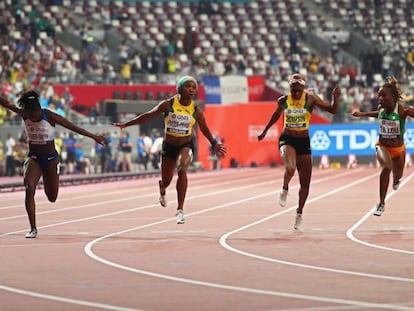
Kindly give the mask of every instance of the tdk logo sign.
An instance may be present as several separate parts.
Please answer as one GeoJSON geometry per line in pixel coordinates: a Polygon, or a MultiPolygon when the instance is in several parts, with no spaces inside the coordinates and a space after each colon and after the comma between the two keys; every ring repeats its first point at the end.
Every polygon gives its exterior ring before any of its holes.
{"type": "Polygon", "coordinates": [[[311,148],[314,150],[322,150],[320,151],[326,150],[330,147],[331,143],[331,139],[325,131],[319,130],[315,132],[314,132],[312,136],[310,141],[311,143],[311,148]]]}
{"type": "Polygon", "coordinates": [[[332,142],[336,146],[334,146],[336,150],[348,149],[355,150],[360,149],[373,148],[378,136],[378,132],[375,130],[365,131],[367,130],[328,130],[327,133],[322,131],[318,131],[312,135],[311,143],[315,143],[315,149],[320,150],[327,150],[332,142]]]}
{"type": "MultiPolygon", "coordinates": [[[[375,155],[375,145],[379,138],[378,123],[347,124],[312,125],[310,126],[310,141],[313,155],[320,155],[325,154],[333,156],[346,156],[351,153],[358,155],[375,155]]],[[[407,123],[404,137],[406,146],[408,152],[414,153],[414,124],[410,123],[407,123]]]]}
{"type": "Polygon", "coordinates": [[[407,149],[413,148],[414,150],[414,128],[410,128],[406,130],[404,137],[404,139],[406,146],[407,149]]]}

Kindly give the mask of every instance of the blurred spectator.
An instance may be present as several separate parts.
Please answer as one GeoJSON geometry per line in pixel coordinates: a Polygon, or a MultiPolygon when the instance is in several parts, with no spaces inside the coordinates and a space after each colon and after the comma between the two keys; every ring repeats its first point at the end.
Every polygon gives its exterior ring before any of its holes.
{"type": "Polygon", "coordinates": [[[4,151],[4,145],[2,139],[0,139],[0,176],[5,176],[5,172],[6,170],[5,166],[4,151]]]}
{"type": "Polygon", "coordinates": [[[186,29],[183,40],[183,48],[189,59],[192,59],[194,50],[198,45],[199,43],[198,35],[197,31],[195,27],[187,26],[186,29]]]}
{"type": "Polygon", "coordinates": [[[89,110],[88,115],[90,124],[95,125],[97,124],[98,112],[96,106],[96,105],[92,107],[89,110]]]}
{"type": "Polygon", "coordinates": [[[75,150],[75,154],[76,164],[75,166],[74,173],[89,174],[91,173],[91,164],[90,159],[84,156],[84,150],[83,152],[82,144],[80,142],[76,144],[75,150]]]}
{"type": "Polygon", "coordinates": [[[131,80],[131,64],[127,61],[123,61],[121,65],[121,76],[123,80],[122,82],[126,84],[129,84],[131,80]]]}
{"type": "Polygon", "coordinates": [[[49,108],[53,110],[57,113],[62,116],[65,116],[65,113],[64,102],[60,96],[56,93],[55,92],[51,98],[49,98],[48,104],[49,108]]]}
{"type": "Polygon", "coordinates": [[[60,162],[61,163],[63,162],[62,155],[63,148],[64,144],[63,140],[60,134],[60,132],[56,131],[55,133],[55,137],[54,142],[56,151],[57,151],[59,156],[60,162]]]}
{"type": "Polygon", "coordinates": [[[339,50],[339,44],[337,36],[334,33],[331,37],[330,43],[331,45],[331,56],[333,59],[335,63],[339,63],[339,54],[338,56],[339,50]]]}
{"type": "Polygon", "coordinates": [[[136,146],[137,144],[137,160],[139,167],[140,170],[145,169],[143,170],[147,170],[148,166],[149,156],[149,151],[150,147],[148,146],[152,144],[152,143],[151,139],[142,131],[137,139],[136,146]],[[146,143],[146,139],[149,139],[149,143],[148,140],[146,143]]]}
{"type": "Polygon", "coordinates": [[[16,142],[11,133],[8,133],[6,143],[6,176],[14,176],[16,175],[15,156],[15,150],[16,142]]]}
{"type": "Polygon", "coordinates": [[[197,9],[199,14],[213,15],[219,13],[219,10],[218,5],[216,2],[216,0],[199,0],[197,9]]]}
{"type": "Polygon", "coordinates": [[[0,46],[7,45],[9,42],[9,33],[8,22],[7,22],[5,17],[0,17],[0,46]]]}
{"type": "Polygon", "coordinates": [[[112,171],[111,169],[112,151],[112,147],[113,139],[109,131],[105,133],[106,139],[106,144],[102,146],[102,150],[99,152],[97,151],[97,155],[99,153],[100,155],[100,161],[101,171],[102,173],[106,173],[112,171]]]}
{"type": "Polygon", "coordinates": [[[122,131],[119,143],[119,147],[121,156],[120,161],[121,171],[124,172],[130,172],[132,169],[132,144],[129,132],[125,131],[122,131]]]}
{"type": "Polygon", "coordinates": [[[168,56],[165,62],[164,71],[164,73],[171,74],[175,74],[177,70],[177,64],[176,57],[173,55],[169,55],[171,56],[168,56]]]}
{"type": "Polygon", "coordinates": [[[16,144],[14,150],[14,157],[15,163],[16,173],[21,176],[23,175],[23,171],[24,163],[27,157],[28,151],[28,143],[27,136],[25,131],[22,131],[16,144]]]}
{"type": "Polygon", "coordinates": [[[299,53],[298,44],[298,33],[295,28],[291,28],[289,32],[289,39],[290,49],[290,53],[293,54],[299,53]]]}
{"type": "Polygon", "coordinates": [[[7,115],[7,111],[4,107],[0,106],[0,125],[1,127],[4,123],[6,119],[7,115]]]}
{"type": "Polygon", "coordinates": [[[131,74],[134,75],[139,74],[144,72],[143,69],[141,57],[141,55],[139,52],[135,52],[134,56],[132,60],[131,67],[131,74]]]}
{"type": "Polygon", "coordinates": [[[72,132],[70,132],[68,137],[64,139],[64,148],[66,155],[66,163],[67,173],[72,175],[75,171],[76,161],[76,150],[77,140],[72,132]]]}
{"type": "Polygon", "coordinates": [[[72,107],[73,100],[73,96],[71,92],[70,93],[70,88],[69,86],[65,86],[63,91],[61,95],[61,99],[62,99],[65,112],[67,118],[70,119],[71,116],[70,115],[72,107]]]}
{"type": "Polygon", "coordinates": [[[155,135],[150,151],[150,155],[151,163],[154,169],[160,169],[161,153],[163,141],[163,138],[160,132],[156,131],[155,135]]]}

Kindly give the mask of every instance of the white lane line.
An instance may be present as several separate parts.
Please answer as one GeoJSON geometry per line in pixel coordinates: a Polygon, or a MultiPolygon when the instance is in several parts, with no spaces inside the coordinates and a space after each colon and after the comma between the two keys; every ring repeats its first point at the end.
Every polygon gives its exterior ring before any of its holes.
{"type": "MultiPolygon", "coordinates": [[[[90,220],[122,214],[150,208],[159,207],[159,203],[155,203],[135,208],[109,213],[66,221],[42,226],[38,226],[38,229],[54,227],[73,223],[82,222],[90,220]]],[[[107,205],[108,204],[117,203],[127,201],[135,201],[142,198],[155,196],[153,194],[146,194],[148,195],[129,196],[125,198],[101,202],[97,202],[88,204],[80,205],[68,208],[56,209],[36,214],[39,215],[54,213],[64,210],[64,211],[84,208],[89,207],[99,206],[103,204],[107,205]]],[[[186,201],[217,195],[234,191],[239,191],[245,189],[253,188],[264,185],[275,183],[275,180],[255,184],[251,184],[235,188],[229,188],[217,191],[200,194],[186,198],[186,201]]],[[[0,237],[26,232],[28,230],[26,229],[0,234],[0,237]]],[[[25,215],[20,215],[14,216],[0,218],[0,220],[8,220],[23,217],[28,217],[25,215]]],[[[331,179],[329,176],[320,179],[320,182],[331,179]]],[[[221,184],[234,184],[234,181],[229,181],[221,184]]],[[[174,203],[178,200],[171,200],[170,203],[174,203]]],[[[201,186],[198,188],[206,188],[206,186],[201,186]]],[[[246,178],[246,180],[251,180],[251,178],[246,178]]],[[[345,176],[350,173],[344,173],[345,176]]],[[[238,180],[245,180],[244,178],[238,180]]],[[[170,221],[171,219],[166,220],[170,221]]]]}
{"type": "MultiPolygon", "coordinates": [[[[108,310],[123,311],[140,311],[137,309],[133,309],[116,306],[105,304],[86,301],[83,300],[71,299],[59,296],[44,294],[32,291],[24,290],[0,284],[0,290],[11,292],[23,295],[30,296],[38,298],[51,300],[58,301],[71,304],[80,305],[104,309],[108,310]]],[[[153,207],[160,205],[158,204],[153,204],[142,207],[130,209],[113,213],[102,214],[98,216],[90,217],[68,221],[49,225],[40,227],[39,228],[53,227],[56,226],[83,221],[120,214],[153,207]]],[[[190,199],[195,199],[204,197],[212,195],[220,194],[232,191],[241,189],[245,189],[257,186],[257,185],[249,185],[241,187],[238,189],[228,189],[209,193],[191,197],[190,199]]],[[[162,223],[169,222],[176,219],[174,218],[170,218],[156,223],[162,223]]],[[[16,233],[23,232],[21,231],[17,231],[0,235],[0,237],[16,233]]],[[[275,182],[274,181],[267,182],[259,183],[262,185],[275,182]]],[[[90,204],[86,205],[83,205],[83,207],[87,206],[96,205],[94,204],[90,204]]],[[[103,203],[102,202],[99,204],[108,204],[108,200],[103,203]]],[[[125,200],[113,200],[113,202],[123,201],[125,200]]],[[[234,181],[229,182],[225,182],[225,184],[230,183],[234,183],[234,181]]],[[[131,200],[135,199],[135,197],[128,198],[131,200]]],[[[251,181],[251,178],[247,179],[251,181]]],[[[154,224],[150,224],[151,226],[154,224]]]]}
{"type": "MultiPolygon", "coordinates": [[[[227,243],[227,239],[232,235],[241,231],[269,220],[287,212],[289,210],[296,209],[298,206],[294,206],[286,210],[274,214],[260,220],[227,233],[220,238],[220,243],[222,246],[230,251],[246,256],[266,261],[309,269],[343,274],[364,277],[397,281],[404,282],[414,283],[414,279],[410,278],[398,277],[385,275],[366,273],[348,270],[329,268],[321,266],[312,265],[297,263],[290,261],[286,261],[254,254],[237,249],[231,246],[227,243]]],[[[307,204],[314,202],[331,195],[364,182],[379,174],[373,174],[359,180],[326,193],[317,197],[308,200],[307,204]]]]}
{"type": "MultiPolygon", "coordinates": [[[[357,238],[354,235],[354,231],[359,227],[372,215],[375,208],[375,207],[368,212],[356,223],[349,229],[347,230],[346,235],[348,238],[355,242],[369,247],[374,248],[380,249],[388,251],[414,255],[414,251],[410,251],[401,249],[394,248],[382,246],[377,244],[367,242],[357,238]]],[[[404,186],[414,177],[414,173],[411,173],[410,175],[401,182],[400,189],[404,186]]],[[[387,201],[398,191],[392,191],[387,195],[386,200],[387,201]]]]}
{"type": "Polygon", "coordinates": [[[134,268],[115,263],[98,256],[93,253],[92,248],[95,243],[107,237],[103,237],[90,243],[85,247],[85,251],[88,256],[97,261],[115,268],[126,271],[162,279],[194,285],[203,286],[214,288],[248,293],[295,299],[307,300],[328,303],[351,305],[360,307],[385,309],[413,311],[412,307],[408,307],[391,304],[387,304],[373,303],[353,300],[330,298],[319,296],[298,294],[285,292],[266,290],[246,287],[229,285],[218,283],[209,282],[192,279],[171,276],[171,275],[162,274],[134,268]]]}
{"type": "MultiPolygon", "coordinates": [[[[112,196],[124,193],[129,195],[131,192],[131,187],[125,190],[119,190],[119,187],[115,190],[110,191],[106,191],[92,194],[83,195],[75,197],[72,195],[69,197],[59,198],[58,201],[59,203],[68,201],[73,202],[74,199],[79,200],[93,198],[102,198],[105,196],[112,196]]],[[[211,187],[217,187],[217,177],[211,177],[204,180],[196,179],[191,182],[191,190],[205,189],[211,187]],[[208,184],[211,181],[215,183],[208,184]]],[[[153,196],[157,194],[158,186],[158,178],[156,178],[156,183],[152,186],[147,185],[139,188],[136,190],[144,193],[153,192],[153,196]]],[[[22,199],[22,203],[0,207],[0,210],[5,210],[17,208],[22,209],[24,202],[22,199]]],[[[37,205],[46,204],[51,204],[48,200],[43,197],[36,201],[37,205]]],[[[238,181],[250,181],[258,176],[256,175],[254,176],[247,176],[239,179],[238,181]]],[[[233,184],[235,180],[221,181],[220,183],[224,185],[233,184]]],[[[26,213],[21,215],[14,217],[26,217],[26,213]]],[[[266,174],[266,177],[271,177],[274,175],[266,174]]],[[[260,178],[263,181],[263,171],[260,178]]],[[[69,194],[62,194],[63,197],[69,194]]],[[[4,220],[1,217],[0,220],[4,220]]]]}
{"type": "MultiPolygon", "coordinates": [[[[79,304],[90,303],[95,304],[91,302],[69,299],[62,297],[42,294],[30,291],[23,290],[7,286],[0,285],[0,289],[6,291],[13,292],[25,295],[28,295],[40,298],[64,301],[68,303],[79,304]]],[[[85,248],[85,252],[88,247],[93,257],[94,255],[92,251],[92,246],[99,241],[109,237],[136,230],[175,220],[175,218],[168,219],[153,223],[148,224],[138,227],[104,236],[89,243],[85,248]]],[[[192,213],[187,215],[188,216],[204,213],[221,208],[248,201],[261,197],[275,194],[277,191],[273,191],[255,197],[251,197],[245,200],[241,200],[219,206],[214,207],[207,210],[192,213]]],[[[305,296],[293,294],[285,293],[271,292],[258,290],[258,293],[262,293],[266,294],[296,298],[306,299],[311,298],[310,300],[325,301],[325,298],[321,297],[305,296]]],[[[340,178],[340,176],[349,175],[346,173],[338,176],[322,178],[321,182],[332,179],[340,178]]],[[[223,288],[236,290],[240,287],[229,287],[225,285],[217,284],[212,283],[214,287],[220,286],[224,286],[223,288]]],[[[145,207],[137,208],[130,210],[118,212],[120,213],[132,211],[143,208],[148,208],[148,206],[145,207]]],[[[117,309],[113,310],[133,310],[120,307],[117,309]]],[[[245,186],[235,190],[238,190],[248,188],[251,186],[245,186]]],[[[192,198],[197,198],[207,196],[205,195],[201,195],[192,198]]],[[[226,192],[228,191],[219,191],[213,193],[219,193],[226,192]]],[[[247,288],[246,290],[252,293],[252,289],[247,288]]],[[[366,307],[376,307],[370,304],[366,307]]],[[[257,187],[258,183],[254,185],[250,187],[257,187]]],[[[158,206],[158,204],[150,205],[151,206],[158,206]]],[[[46,227],[50,227],[55,225],[43,226],[46,227]]],[[[56,225],[60,225],[64,223],[54,224],[56,225]]],[[[100,217],[108,216],[106,214],[100,217]]],[[[111,266],[113,264],[108,261],[111,266]]],[[[327,301],[332,303],[332,300],[327,301]]],[[[102,305],[107,307],[109,305],[102,305]]],[[[76,221],[69,221],[71,222],[77,222],[76,221]]],[[[96,260],[100,261],[100,258],[96,260]]],[[[100,306],[96,305],[94,306],[98,307],[100,306]]],[[[359,302],[357,305],[360,306],[359,302]]],[[[90,219],[91,217],[86,218],[90,219]]],[[[83,219],[79,221],[85,220],[83,219]]]]}
{"type": "Polygon", "coordinates": [[[123,311],[142,311],[139,309],[135,309],[117,306],[112,305],[108,304],[98,303],[87,301],[75,299],[71,299],[63,297],[46,294],[42,294],[42,293],[25,290],[20,289],[2,285],[0,285],[0,290],[11,292],[18,294],[54,301],[89,307],[102,309],[106,310],[123,311]]]}
{"type": "MultiPolygon", "coordinates": [[[[222,284],[172,276],[134,268],[116,263],[96,255],[92,250],[94,245],[103,240],[114,236],[160,224],[166,221],[161,221],[152,223],[121,231],[113,233],[103,236],[88,243],[85,247],[85,253],[93,259],[101,263],[123,270],[148,276],[195,285],[204,286],[221,289],[264,295],[315,301],[327,303],[343,304],[361,307],[382,309],[405,310],[412,310],[412,307],[390,304],[372,303],[368,302],[344,299],[321,297],[323,296],[306,295],[284,292],[267,290],[245,287],[222,284]]],[[[266,196],[276,193],[273,191],[271,192],[254,196],[211,208],[206,210],[189,214],[192,215],[203,213],[213,210],[254,200],[266,196]]],[[[359,181],[330,192],[312,200],[315,201],[333,193],[337,192],[369,179],[378,174],[373,174],[359,181]]],[[[296,207],[293,207],[289,209],[275,214],[272,218],[289,211],[296,207]]],[[[268,217],[263,221],[269,220],[268,217]]]]}
{"type": "MultiPolygon", "coordinates": [[[[48,295],[36,292],[25,290],[3,285],[0,284],[0,290],[17,293],[20,294],[45,299],[55,300],[72,304],[90,306],[111,310],[127,311],[135,309],[129,309],[121,307],[113,306],[85,301],[56,296],[52,295],[48,295]]],[[[58,223],[40,227],[39,228],[51,227],[65,224],[93,219],[102,217],[111,216],[117,214],[125,213],[142,209],[158,206],[158,204],[153,204],[142,207],[121,211],[114,213],[103,214],[98,216],[84,218],[65,222],[58,223]]],[[[257,185],[262,185],[275,182],[273,181],[269,182],[264,182],[259,184],[243,186],[236,189],[235,188],[212,192],[205,194],[194,196],[188,199],[195,199],[204,197],[214,195],[225,193],[232,191],[254,187],[257,187],[257,185]]],[[[161,221],[141,226],[141,228],[148,227],[163,223],[169,222],[176,219],[174,218],[165,219],[161,221]]],[[[13,234],[18,232],[9,232],[0,236],[8,235],[13,234]]],[[[103,203],[108,205],[108,200],[103,203]]],[[[274,192],[270,192],[270,194],[274,194],[274,192]]],[[[132,230],[128,230],[131,231],[136,230],[135,228],[132,230]]]]}

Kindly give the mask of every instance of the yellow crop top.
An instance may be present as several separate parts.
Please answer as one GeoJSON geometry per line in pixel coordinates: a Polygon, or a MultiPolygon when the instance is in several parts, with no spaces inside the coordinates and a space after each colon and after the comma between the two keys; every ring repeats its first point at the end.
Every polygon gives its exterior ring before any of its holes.
{"type": "Polygon", "coordinates": [[[191,136],[193,132],[193,127],[196,122],[195,112],[197,108],[193,100],[190,105],[186,106],[182,105],[179,101],[178,97],[175,95],[172,99],[172,103],[168,114],[165,114],[164,121],[166,134],[177,137],[182,137],[191,136]]]}
{"type": "Polygon", "coordinates": [[[283,103],[284,113],[284,127],[290,130],[297,131],[303,131],[308,130],[311,116],[311,112],[307,104],[307,95],[304,91],[301,98],[298,100],[293,99],[290,93],[282,99],[283,103]]]}

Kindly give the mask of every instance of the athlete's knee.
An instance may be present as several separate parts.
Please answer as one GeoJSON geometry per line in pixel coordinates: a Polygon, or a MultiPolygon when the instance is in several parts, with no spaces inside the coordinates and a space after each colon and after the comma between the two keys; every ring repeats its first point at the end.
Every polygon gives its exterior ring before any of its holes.
{"type": "Polygon", "coordinates": [[[393,166],[392,162],[391,160],[387,160],[380,157],[378,159],[379,164],[383,170],[384,169],[391,170],[393,166]]]}
{"type": "Polygon", "coordinates": [[[162,188],[166,188],[170,185],[171,181],[171,179],[166,180],[162,179],[160,185],[162,188]]]}
{"type": "Polygon", "coordinates": [[[285,174],[289,175],[290,176],[294,175],[295,171],[296,168],[292,166],[288,165],[286,166],[285,167],[285,174]]]}
{"type": "Polygon", "coordinates": [[[392,165],[390,166],[384,164],[382,167],[382,172],[388,174],[390,174],[392,170],[392,165]]]}
{"type": "Polygon", "coordinates": [[[187,175],[188,168],[187,166],[183,166],[183,167],[180,168],[182,169],[178,169],[177,172],[178,177],[186,177],[187,175]]]}
{"type": "Polygon", "coordinates": [[[188,161],[180,161],[177,166],[177,172],[178,174],[183,173],[187,174],[185,173],[188,171],[189,163],[188,161]]]}
{"type": "Polygon", "coordinates": [[[25,188],[26,196],[30,197],[35,195],[36,188],[37,186],[33,184],[25,184],[25,188]]]}

